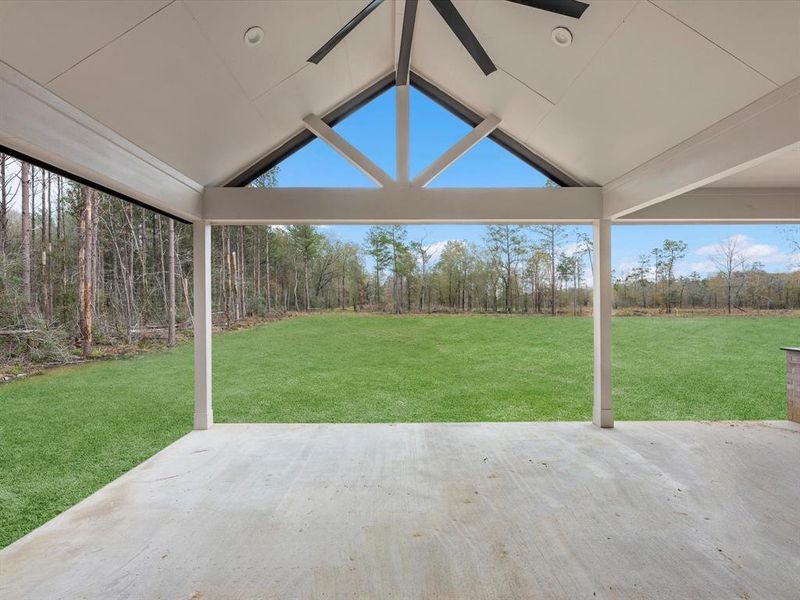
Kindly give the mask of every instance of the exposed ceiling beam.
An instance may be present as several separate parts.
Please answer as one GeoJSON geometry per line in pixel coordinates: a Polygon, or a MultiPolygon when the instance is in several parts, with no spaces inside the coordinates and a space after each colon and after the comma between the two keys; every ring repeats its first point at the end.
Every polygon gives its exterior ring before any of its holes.
{"type": "Polygon", "coordinates": [[[484,119],[481,123],[476,126],[465,136],[446,151],[412,181],[412,186],[422,187],[428,184],[452,164],[479,142],[493,132],[501,123],[501,119],[492,114],[484,119]]]}
{"type": "Polygon", "coordinates": [[[0,145],[7,147],[13,154],[26,157],[77,181],[97,188],[105,192],[184,220],[195,220],[200,217],[202,186],[64,101],[48,90],[0,62],[0,145]]]}
{"type": "Polygon", "coordinates": [[[401,86],[406,86],[409,82],[413,34],[414,30],[418,0],[405,0],[405,4],[401,37],[397,66],[396,81],[396,85],[401,86]]]}
{"type": "Polygon", "coordinates": [[[393,179],[361,152],[326,124],[317,116],[312,114],[305,117],[303,121],[308,129],[376,183],[383,187],[390,187],[396,184],[393,179]]]}
{"type": "Polygon", "coordinates": [[[274,224],[308,223],[313,224],[432,223],[586,223],[600,218],[602,211],[601,188],[523,188],[478,189],[420,188],[395,186],[381,189],[322,188],[207,188],[204,195],[204,219],[221,224],[269,223],[274,224]]]}
{"type": "Polygon", "coordinates": [[[615,222],[620,223],[726,223],[792,222],[800,223],[800,188],[715,188],[698,189],[631,213],[615,222]]]}
{"type": "Polygon", "coordinates": [[[745,107],[619,178],[604,186],[604,217],[615,219],[703,186],[753,166],[786,150],[800,140],[800,78],[796,78],[745,107]]]}

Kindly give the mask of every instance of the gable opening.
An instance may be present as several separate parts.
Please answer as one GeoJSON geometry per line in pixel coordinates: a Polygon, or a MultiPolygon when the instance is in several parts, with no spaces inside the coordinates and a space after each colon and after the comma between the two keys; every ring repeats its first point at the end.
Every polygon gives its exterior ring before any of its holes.
{"type": "MultiPolygon", "coordinates": [[[[429,182],[430,187],[542,187],[546,185],[575,186],[579,183],[503,131],[498,127],[429,182]]],[[[252,184],[259,176],[271,170],[273,183],[279,187],[374,187],[375,183],[308,128],[304,129],[229,182],[227,187],[243,187],[252,184]]],[[[389,179],[397,179],[395,74],[391,73],[319,119],[381,169],[389,179]]],[[[410,81],[409,164],[412,179],[482,121],[482,117],[412,71],[410,81]]]]}

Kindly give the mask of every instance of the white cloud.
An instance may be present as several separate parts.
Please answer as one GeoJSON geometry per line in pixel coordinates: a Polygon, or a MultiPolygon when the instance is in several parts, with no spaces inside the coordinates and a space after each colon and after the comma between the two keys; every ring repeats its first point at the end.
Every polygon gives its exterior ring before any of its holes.
{"type": "Polygon", "coordinates": [[[624,278],[628,276],[632,272],[639,267],[638,261],[628,259],[624,259],[619,261],[615,267],[615,272],[616,276],[624,278]]]}
{"type": "MultiPolygon", "coordinates": [[[[718,243],[706,245],[697,249],[694,253],[701,257],[713,257],[721,254],[721,246],[729,242],[735,242],[739,253],[750,262],[758,262],[767,267],[774,267],[791,268],[797,266],[800,261],[800,254],[785,252],[776,245],[772,244],[756,243],[751,237],[741,234],[736,234],[718,243]]],[[[692,269],[704,273],[709,273],[718,270],[711,258],[692,264],[692,269]]]]}
{"type": "Polygon", "coordinates": [[[440,258],[443,251],[448,243],[448,242],[456,240],[441,240],[427,245],[428,251],[430,255],[430,264],[432,265],[438,262],[440,258]]]}
{"type": "Polygon", "coordinates": [[[558,252],[568,256],[571,256],[577,252],[582,249],[581,244],[575,242],[571,242],[561,246],[560,245],[558,252]]]}
{"type": "Polygon", "coordinates": [[[688,267],[679,274],[683,275],[687,275],[695,271],[702,275],[712,274],[718,270],[715,264],[710,260],[704,260],[706,261],[693,262],[689,263],[688,267]]]}

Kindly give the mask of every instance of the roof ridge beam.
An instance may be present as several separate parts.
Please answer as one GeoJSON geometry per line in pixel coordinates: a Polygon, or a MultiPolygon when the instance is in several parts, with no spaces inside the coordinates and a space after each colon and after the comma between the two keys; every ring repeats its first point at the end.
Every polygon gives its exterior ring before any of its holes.
{"type": "Polygon", "coordinates": [[[494,115],[489,115],[460,140],[457,142],[441,155],[413,180],[411,185],[417,187],[423,187],[429,183],[478,143],[492,133],[501,124],[501,119],[494,115]]]}
{"type": "Polygon", "coordinates": [[[391,187],[395,185],[394,180],[360,151],[341,136],[314,114],[309,114],[302,121],[312,133],[322,140],[372,180],[382,187],[391,187]]]}

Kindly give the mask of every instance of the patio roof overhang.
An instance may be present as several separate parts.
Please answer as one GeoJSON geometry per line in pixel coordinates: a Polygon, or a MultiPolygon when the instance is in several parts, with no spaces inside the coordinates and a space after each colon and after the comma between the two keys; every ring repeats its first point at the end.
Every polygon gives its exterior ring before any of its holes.
{"type": "MultiPolygon", "coordinates": [[[[86,5],[52,2],[5,2],[0,7],[0,145],[187,221],[203,220],[203,188],[243,183],[254,173],[315,136],[302,119],[313,114],[330,126],[389,86],[407,81],[476,127],[489,116],[501,122],[487,134],[564,185],[602,188],[604,218],[621,219],[649,206],[707,186],[800,189],[800,2],[754,0],[730,4],[722,16],[709,2],[594,2],[578,21],[508,2],[455,2],[499,69],[486,78],[426,0],[418,3],[415,24],[401,49],[405,2],[386,0],[319,64],[306,63],[307,56],[363,6],[358,0],[235,3],[155,1],[86,5]],[[242,43],[243,30],[256,23],[266,29],[265,41],[253,49],[242,43]],[[568,49],[549,41],[552,28],[568,24],[575,41],[568,49]],[[766,186],[759,174],[767,170],[774,176],[766,186]]],[[[741,211],[720,203],[719,220],[741,219],[741,211]]],[[[775,218],[770,196],[767,191],[760,196],[767,218],[775,218]]],[[[693,206],[687,201],[675,203],[671,212],[693,206]]],[[[568,205],[561,220],[574,218],[568,205]]],[[[756,206],[750,216],[760,219],[756,206]]]]}
{"type": "Polygon", "coordinates": [[[753,0],[727,4],[723,12],[712,2],[618,0],[591,3],[579,21],[507,2],[454,2],[465,21],[479,38],[499,69],[485,77],[427,1],[418,2],[414,27],[404,27],[405,1],[385,1],[318,64],[306,63],[307,57],[364,6],[357,0],[228,3],[156,0],[112,3],[0,2],[0,147],[195,225],[195,427],[206,428],[213,422],[210,390],[211,364],[210,223],[521,222],[591,222],[594,230],[594,422],[611,427],[611,300],[610,225],[614,222],[800,222],[800,2],[753,0]],[[424,184],[487,135],[567,187],[536,190],[425,190],[424,184]],[[237,188],[316,135],[382,186],[371,190],[237,188]],[[391,179],[330,127],[375,94],[397,83],[397,181],[391,179]],[[408,171],[409,93],[411,83],[472,125],[473,130],[413,180],[408,171]],[[575,40],[568,49],[551,43],[551,30],[568,24],[575,40]],[[264,41],[254,48],[243,43],[243,32],[255,24],[265,29],[264,41]]]}

